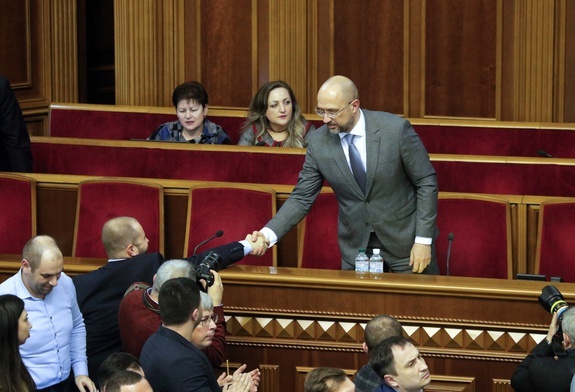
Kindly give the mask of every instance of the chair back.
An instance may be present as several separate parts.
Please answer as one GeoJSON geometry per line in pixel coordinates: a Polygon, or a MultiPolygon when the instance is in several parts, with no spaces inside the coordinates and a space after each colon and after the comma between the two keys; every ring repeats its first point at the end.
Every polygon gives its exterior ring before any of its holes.
{"type": "Polygon", "coordinates": [[[28,240],[36,235],[36,182],[34,179],[19,175],[6,173],[0,173],[0,198],[2,201],[0,204],[0,253],[11,254],[21,254],[24,246],[28,240]]]}
{"type": "MultiPolygon", "coordinates": [[[[195,247],[221,230],[225,232],[223,236],[214,239],[197,249],[197,253],[201,253],[211,248],[228,243],[245,239],[246,235],[262,228],[273,216],[276,210],[276,193],[274,189],[253,185],[230,184],[219,186],[209,185],[191,187],[189,195],[186,233],[184,251],[184,258],[193,255],[195,247]]],[[[277,247],[273,246],[263,257],[247,256],[237,264],[268,266],[277,266],[277,247]]]]}
{"type": "Polygon", "coordinates": [[[304,268],[327,269],[332,269],[337,270],[341,269],[341,254],[338,242],[338,222],[339,206],[335,195],[331,189],[321,192],[307,215],[298,226],[298,267],[304,268]]]}
{"type": "Polygon", "coordinates": [[[72,255],[78,257],[88,257],[103,258],[107,257],[101,238],[102,227],[108,220],[120,216],[128,216],[137,219],[142,226],[149,241],[148,252],[164,252],[164,205],[163,188],[160,184],[149,183],[128,179],[117,178],[115,179],[102,179],[81,181],[78,185],[78,193],[72,255]]]}
{"type": "Polygon", "coordinates": [[[535,273],[545,275],[548,279],[552,277],[560,277],[567,282],[575,282],[575,269],[574,265],[575,255],[575,248],[573,245],[575,238],[575,198],[571,198],[560,201],[544,201],[540,204],[538,228],[535,267],[535,273]]]}
{"type": "Polygon", "coordinates": [[[512,267],[512,253],[510,204],[508,200],[494,196],[470,194],[440,193],[438,203],[437,225],[440,233],[436,241],[437,258],[441,274],[446,275],[448,271],[447,256],[450,241],[451,245],[449,259],[449,276],[458,276],[509,279],[513,278],[512,267]],[[453,233],[453,240],[449,241],[450,233],[453,233]]]}

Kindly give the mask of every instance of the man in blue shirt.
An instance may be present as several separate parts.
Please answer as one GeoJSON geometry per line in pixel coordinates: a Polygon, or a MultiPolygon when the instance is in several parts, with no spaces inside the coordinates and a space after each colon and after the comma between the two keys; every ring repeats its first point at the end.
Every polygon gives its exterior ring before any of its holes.
{"type": "Polygon", "coordinates": [[[73,368],[77,390],[96,392],[95,386],[88,376],[86,352],[86,332],[82,315],[77,304],[75,289],[71,279],[63,271],[63,256],[54,239],[48,236],[37,236],[28,241],[24,247],[20,271],[0,285],[0,294],[13,294],[24,300],[30,321],[34,326],[34,331],[20,350],[23,361],[33,378],[39,391],[59,392],[68,390],[68,379],[73,368]]]}

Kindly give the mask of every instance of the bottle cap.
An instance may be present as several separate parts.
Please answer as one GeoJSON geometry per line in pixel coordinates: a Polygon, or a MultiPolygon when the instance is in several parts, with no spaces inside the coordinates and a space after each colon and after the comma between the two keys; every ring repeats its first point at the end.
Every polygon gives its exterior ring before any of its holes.
{"type": "Polygon", "coordinates": [[[378,248],[374,248],[373,250],[373,254],[378,255],[380,254],[380,249],[378,248]]]}
{"type": "Polygon", "coordinates": [[[365,253],[366,251],[366,249],[364,248],[359,248],[359,253],[365,253]]]}

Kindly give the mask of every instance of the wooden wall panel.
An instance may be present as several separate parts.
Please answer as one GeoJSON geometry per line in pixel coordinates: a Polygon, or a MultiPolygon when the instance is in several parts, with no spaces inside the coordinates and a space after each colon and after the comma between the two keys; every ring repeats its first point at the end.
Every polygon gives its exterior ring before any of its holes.
{"type": "Polygon", "coordinates": [[[31,85],[31,71],[30,67],[31,59],[31,47],[30,4],[29,0],[16,1],[10,0],[0,0],[0,6],[3,16],[0,25],[0,69],[2,74],[9,78],[13,87],[16,88],[31,85]]]}
{"type": "Polygon", "coordinates": [[[438,1],[427,1],[425,8],[425,100],[424,117],[458,117],[494,119],[496,115],[496,85],[498,0],[481,0],[471,1],[442,0],[438,1]]]}
{"type": "Polygon", "coordinates": [[[564,79],[556,81],[563,84],[563,105],[560,107],[561,111],[554,121],[565,122],[575,122],[575,35],[575,2],[565,0],[565,5],[563,9],[565,10],[564,37],[564,55],[563,59],[564,63],[564,79]]]}
{"type": "MultiPolygon", "coordinates": [[[[184,61],[191,62],[197,61],[200,65],[197,75],[185,75],[189,79],[194,77],[202,83],[209,93],[210,103],[220,106],[233,107],[247,107],[253,94],[254,81],[257,77],[257,64],[255,60],[255,54],[259,49],[259,43],[254,34],[257,30],[258,17],[255,13],[256,2],[251,0],[235,0],[231,8],[228,0],[212,0],[210,1],[201,1],[201,14],[200,43],[198,53],[189,55],[184,61]]],[[[186,40],[191,39],[190,32],[186,31],[186,40]]]]}
{"type": "Polygon", "coordinates": [[[141,0],[137,1],[123,0],[115,0],[114,5],[115,60],[116,90],[116,104],[132,105],[171,106],[171,94],[175,86],[183,81],[183,55],[184,8],[181,0],[141,0]]]}
{"type": "MultiPolygon", "coordinates": [[[[406,114],[404,103],[405,54],[407,49],[404,44],[405,26],[405,2],[392,0],[365,0],[360,3],[343,0],[333,0],[333,23],[333,73],[347,76],[355,82],[359,90],[361,105],[366,108],[383,110],[398,114],[406,114]]],[[[317,45],[330,45],[329,37],[321,37],[317,45]]],[[[319,13],[318,18],[326,18],[325,13],[319,13]]],[[[325,80],[319,80],[320,85],[325,80]]]]}
{"type": "Polygon", "coordinates": [[[308,104],[306,92],[308,88],[307,39],[306,29],[307,25],[307,0],[290,0],[289,2],[283,1],[269,1],[269,80],[276,80],[281,79],[290,85],[302,107],[307,108],[311,106],[315,107],[315,97],[312,103],[308,104]]]}
{"type": "Polygon", "coordinates": [[[51,99],[52,68],[50,47],[52,39],[50,25],[50,2],[38,0],[24,0],[20,1],[0,0],[0,62],[0,73],[9,79],[24,114],[26,121],[30,123],[29,133],[33,135],[43,135],[47,130],[47,120],[48,106],[51,99]]]}
{"type": "Polygon", "coordinates": [[[77,28],[77,17],[76,0],[61,0],[50,2],[50,11],[51,19],[50,23],[52,40],[50,59],[52,66],[52,100],[59,102],[78,102],[79,93],[78,82],[78,51],[77,28]]]}
{"type": "Polygon", "coordinates": [[[515,63],[514,74],[507,77],[513,77],[515,82],[514,95],[514,121],[553,121],[553,106],[554,64],[557,60],[554,55],[555,14],[557,3],[553,0],[528,0],[515,2],[515,43],[513,56],[515,63]]]}

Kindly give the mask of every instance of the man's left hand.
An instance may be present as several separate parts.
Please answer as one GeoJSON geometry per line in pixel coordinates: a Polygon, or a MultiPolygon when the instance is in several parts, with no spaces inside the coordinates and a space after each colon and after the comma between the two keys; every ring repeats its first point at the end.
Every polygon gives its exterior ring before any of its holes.
{"type": "Polygon", "coordinates": [[[410,263],[409,265],[413,267],[412,269],[413,273],[422,273],[426,267],[430,264],[431,260],[431,245],[427,245],[415,243],[412,248],[410,254],[410,263]]]}
{"type": "Polygon", "coordinates": [[[84,375],[80,375],[75,377],[75,383],[79,391],[82,391],[97,392],[97,389],[94,383],[88,376],[84,375]]]}

